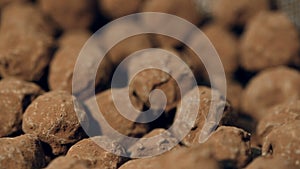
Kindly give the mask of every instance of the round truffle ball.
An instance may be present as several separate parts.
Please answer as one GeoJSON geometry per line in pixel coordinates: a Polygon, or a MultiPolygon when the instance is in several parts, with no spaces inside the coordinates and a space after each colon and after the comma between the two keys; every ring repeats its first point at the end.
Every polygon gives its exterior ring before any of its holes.
{"type": "Polygon", "coordinates": [[[240,53],[241,53],[240,60],[242,67],[249,71],[259,71],[264,69],[270,67],[281,65],[285,65],[291,62],[294,57],[298,56],[298,52],[300,44],[299,42],[297,29],[285,14],[281,12],[263,12],[254,17],[252,21],[247,26],[242,38],[241,42],[240,53]]]}
{"type": "Polygon", "coordinates": [[[50,16],[61,28],[65,30],[76,29],[87,29],[92,23],[94,18],[94,14],[95,8],[94,9],[95,2],[92,0],[66,0],[62,1],[58,0],[40,0],[38,1],[42,11],[46,14],[50,16]]]}
{"type": "Polygon", "coordinates": [[[258,121],[262,118],[268,113],[265,111],[275,105],[280,104],[287,103],[291,101],[299,99],[300,95],[300,73],[296,70],[286,67],[273,67],[275,68],[270,68],[263,71],[251,79],[243,93],[241,106],[243,113],[245,113],[252,117],[258,121]]]}
{"type": "Polygon", "coordinates": [[[0,138],[0,168],[3,168],[24,169],[43,168],[45,165],[45,156],[40,142],[35,135],[26,134],[24,135],[13,138],[0,138]]]}
{"type": "MultiPolygon", "coordinates": [[[[25,112],[23,116],[23,121],[22,128],[24,132],[37,135],[43,142],[47,143],[51,146],[53,155],[65,154],[69,145],[74,143],[86,136],[81,127],[80,122],[84,121],[85,119],[84,113],[81,113],[78,117],[74,109],[74,104],[72,95],[65,91],[53,91],[44,94],[40,96],[29,105],[25,112]]],[[[84,112],[83,109],[79,111],[84,112]]]]}

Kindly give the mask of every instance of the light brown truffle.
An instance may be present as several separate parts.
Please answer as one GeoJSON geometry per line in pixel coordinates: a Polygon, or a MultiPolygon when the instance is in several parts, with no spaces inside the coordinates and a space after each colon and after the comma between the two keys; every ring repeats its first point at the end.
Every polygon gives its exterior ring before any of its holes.
{"type": "Polygon", "coordinates": [[[269,67],[281,65],[285,65],[291,62],[294,57],[297,56],[300,44],[299,45],[298,33],[296,28],[293,24],[284,13],[280,12],[263,12],[254,17],[247,27],[241,41],[241,52],[240,62],[243,68],[249,71],[259,71],[269,67]]]}
{"type": "Polygon", "coordinates": [[[291,163],[295,165],[299,168],[300,164],[300,123],[299,119],[289,123],[275,129],[270,132],[265,138],[263,144],[262,151],[262,155],[281,156],[286,159],[291,161],[291,163]]]}
{"type": "MultiPolygon", "coordinates": [[[[96,95],[96,98],[98,106],[97,107],[93,107],[88,104],[87,104],[89,107],[92,114],[95,118],[95,119],[101,127],[102,135],[107,135],[112,134],[112,133],[109,128],[108,128],[102,124],[105,124],[103,123],[101,118],[96,118],[99,116],[97,112],[97,109],[99,108],[106,122],[115,130],[124,135],[131,136],[136,136],[145,134],[147,131],[147,125],[145,124],[139,123],[129,120],[122,115],[119,111],[124,111],[124,114],[132,113],[132,112],[127,102],[122,102],[123,98],[124,98],[128,95],[132,95],[132,93],[128,93],[126,89],[122,88],[123,89],[113,89],[115,93],[114,98],[113,98],[111,90],[109,89],[96,95]],[[120,107],[116,108],[115,98],[121,98],[120,107]]],[[[143,106],[143,104],[134,97],[131,97],[131,102],[134,108],[135,108],[140,111],[142,110],[143,106]]],[[[137,117],[135,118],[138,118],[138,114],[137,117]]]]}
{"type": "Polygon", "coordinates": [[[53,39],[50,35],[52,30],[51,27],[42,14],[34,5],[30,4],[12,4],[5,8],[2,13],[0,33],[0,75],[3,77],[13,76],[18,77],[24,80],[31,81],[35,81],[39,80],[44,73],[45,67],[49,64],[50,58],[50,51],[52,47],[53,43],[53,39]]]}
{"type": "Polygon", "coordinates": [[[276,67],[270,68],[265,70],[261,72],[252,79],[251,79],[243,93],[241,107],[244,113],[245,113],[252,117],[258,121],[265,116],[267,112],[266,110],[270,108],[275,105],[280,104],[287,103],[291,101],[299,99],[300,95],[300,75],[298,71],[290,68],[284,67],[276,67]]]}
{"type": "Polygon", "coordinates": [[[128,1],[118,0],[98,0],[98,5],[100,10],[104,15],[109,17],[112,18],[118,18],[127,15],[132,14],[138,12],[139,9],[143,2],[143,0],[132,0],[128,1]]]}
{"type": "Polygon", "coordinates": [[[283,125],[300,119],[300,100],[296,100],[289,103],[287,103],[275,106],[267,110],[267,115],[262,118],[258,124],[256,132],[261,139],[263,139],[273,130],[283,125]]]}
{"type": "Polygon", "coordinates": [[[124,156],[125,151],[120,144],[102,136],[96,136],[98,137],[94,137],[87,139],[82,140],[74,145],[70,148],[67,154],[67,157],[72,157],[79,160],[84,160],[88,162],[89,168],[96,168],[117,169],[124,160],[124,158],[117,155],[123,154],[124,156]],[[106,146],[105,148],[109,150],[109,152],[98,145],[99,144],[101,144],[101,146],[106,146]],[[115,153],[110,153],[113,152],[115,153]]]}
{"type": "Polygon", "coordinates": [[[42,141],[47,143],[51,146],[53,155],[57,155],[66,153],[68,146],[83,138],[85,134],[82,129],[80,123],[85,120],[84,111],[80,109],[81,113],[78,117],[74,109],[73,97],[68,92],[64,91],[53,91],[44,94],[40,96],[29,105],[25,112],[23,116],[23,121],[22,128],[24,132],[37,135],[42,141]]]}
{"type": "Polygon", "coordinates": [[[25,135],[20,136],[13,138],[1,138],[0,141],[1,146],[0,147],[0,168],[4,168],[9,169],[9,168],[18,169],[36,169],[44,167],[45,165],[44,153],[42,149],[40,141],[38,140],[36,136],[27,134],[25,135]]]}
{"type": "Polygon", "coordinates": [[[224,67],[224,69],[226,76],[230,77],[236,70],[238,66],[238,42],[235,36],[228,31],[219,25],[215,23],[211,24],[203,27],[202,30],[209,39],[214,47],[218,53],[222,63],[224,67]]]}
{"type": "Polygon", "coordinates": [[[13,78],[5,78],[0,81],[0,104],[1,110],[0,115],[0,119],[2,126],[0,130],[0,137],[7,136],[14,133],[15,132],[19,131],[21,129],[21,125],[23,113],[28,105],[37,97],[44,92],[43,91],[39,86],[38,86],[33,83],[23,81],[13,78]]]}
{"type": "Polygon", "coordinates": [[[278,157],[259,157],[257,158],[248,165],[247,166],[245,169],[271,169],[269,168],[276,169],[297,169],[297,167],[293,165],[288,161],[284,158],[280,157],[276,156],[278,157]]]}
{"type": "Polygon", "coordinates": [[[70,157],[61,156],[56,158],[44,169],[58,169],[56,168],[63,169],[89,169],[87,162],[83,160],[80,160],[70,157]]]}
{"type": "Polygon", "coordinates": [[[87,29],[92,24],[94,17],[94,8],[95,2],[92,0],[66,0],[62,1],[58,0],[40,0],[38,1],[42,11],[46,14],[50,16],[61,28],[65,30],[76,29],[87,29]]]}
{"type": "Polygon", "coordinates": [[[267,0],[241,0],[237,1],[233,0],[213,0],[211,4],[211,12],[214,19],[218,22],[222,24],[227,26],[236,25],[243,25],[247,23],[250,20],[258,13],[269,9],[269,1],[267,0]]]}
{"type": "Polygon", "coordinates": [[[169,151],[176,146],[179,141],[175,138],[172,136],[170,132],[165,130],[166,129],[159,128],[152,130],[152,131],[144,136],[132,146],[130,147],[129,151],[131,155],[131,157],[150,157],[166,151],[169,151]],[[147,138],[151,138],[151,137],[157,137],[157,141],[147,141],[147,138]],[[161,136],[159,137],[156,136],[161,136]]]}
{"type": "Polygon", "coordinates": [[[51,38],[48,37],[41,34],[21,33],[16,33],[11,31],[7,32],[0,31],[0,73],[2,77],[14,76],[24,80],[32,81],[36,81],[40,79],[44,72],[45,67],[49,64],[50,59],[49,52],[52,42],[51,38]]]}
{"type": "MultiPolygon", "coordinates": [[[[215,91],[212,96],[212,91],[209,87],[199,86],[188,92],[181,101],[182,104],[178,106],[175,119],[180,127],[181,125],[184,130],[184,126],[192,126],[192,130],[188,133],[182,141],[182,143],[188,146],[195,145],[199,144],[200,135],[205,136],[210,133],[211,129],[220,125],[226,125],[232,124],[235,120],[235,114],[231,111],[230,106],[228,102],[222,98],[222,96],[219,92],[215,91]],[[199,111],[195,120],[192,116],[187,116],[186,114],[195,111],[199,111]],[[199,104],[198,110],[195,110],[195,104],[192,104],[194,100],[196,104],[199,104]],[[196,97],[195,92],[199,92],[200,102],[196,97]],[[212,110],[210,113],[210,106],[212,106],[212,110]],[[194,121],[196,122],[193,124],[188,124],[194,121]],[[224,110],[221,110],[222,105],[224,108],[224,110]],[[182,107],[181,105],[187,106],[189,107],[182,107]],[[214,99],[211,97],[214,96],[214,99]],[[206,127],[205,129],[202,127],[206,127]]],[[[172,131],[177,134],[175,135],[182,133],[181,128],[172,131]]]]}
{"type": "Polygon", "coordinates": [[[18,97],[16,95],[12,94],[0,94],[0,122],[1,126],[0,131],[0,137],[7,136],[21,129],[22,115],[23,110],[22,103],[18,97]]]}

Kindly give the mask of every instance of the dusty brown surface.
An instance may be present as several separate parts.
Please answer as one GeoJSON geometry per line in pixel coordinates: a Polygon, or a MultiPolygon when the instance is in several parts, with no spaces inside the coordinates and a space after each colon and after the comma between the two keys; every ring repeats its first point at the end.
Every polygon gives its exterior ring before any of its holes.
{"type": "Polygon", "coordinates": [[[241,43],[241,58],[240,56],[241,65],[247,70],[252,71],[256,71],[264,69],[270,67],[281,65],[285,65],[291,62],[292,59],[296,56],[298,56],[299,46],[300,46],[298,37],[298,33],[295,26],[288,18],[283,12],[263,12],[253,18],[253,20],[247,25],[246,30],[242,38],[241,43]]]}
{"type": "Polygon", "coordinates": [[[300,76],[299,72],[293,69],[286,67],[276,67],[268,69],[261,72],[252,79],[251,79],[243,93],[242,104],[242,110],[246,113],[254,118],[259,121],[263,117],[266,115],[266,110],[271,107],[278,104],[288,103],[288,102],[299,99],[300,95],[300,76]]]}
{"type": "Polygon", "coordinates": [[[38,140],[36,136],[28,134],[24,135],[23,135],[13,138],[0,138],[0,145],[1,143],[0,152],[0,168],[7,168],[22,169],[37,169],[45,166],[45,162],[44,155],[41,145],[40,141],[38,140]]]}
{"type": "Polygon", "coordinates": [[[53,91],[44,94],[40,96],[29,105],[24,114],[22,128],[25,133],[35,134],[43,141],[47,143],[51,146],[53,154],[57,155],[66,153],[69,144],[75,143],[77,141],[83,138],[85,134],[84,133],[80,125],[78,118],[83,121],[85,117],[81,117],[77,117],[74,107],[73,98],[70,94],[65,91],[53,91]]]}

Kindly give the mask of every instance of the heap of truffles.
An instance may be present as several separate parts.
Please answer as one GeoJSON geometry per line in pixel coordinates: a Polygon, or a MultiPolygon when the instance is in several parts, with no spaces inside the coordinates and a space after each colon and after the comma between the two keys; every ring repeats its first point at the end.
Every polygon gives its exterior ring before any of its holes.
{"type": "MultiPolygon", "coordinates": [[[[276,0],[69,0],[0,0],[0,169],[183,169],[300,169],[300,34],[295,22],[300,18],[300,14],[295,14],[295,18],[291,18],[276,0]]],[[[291,8],[297,8],[298,0],[289,0],[291,8]]]]}

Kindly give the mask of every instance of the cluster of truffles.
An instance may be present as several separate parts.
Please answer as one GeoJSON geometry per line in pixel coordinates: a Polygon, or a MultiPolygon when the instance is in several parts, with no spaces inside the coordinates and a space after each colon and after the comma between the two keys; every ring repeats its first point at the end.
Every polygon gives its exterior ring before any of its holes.
{"type": "MultiPolygon", "coordinates": [[[[197,168],[214,169],[300,169],[300,49],[299,30],[288,16],[271,0],[212,0],[207,4],[208,10],[199,7],[200,0],[35,0],[0,0],[0,169],[134,169],[193,169],[197,168]],[[183,31],[177,35],[198,48],[208,39],[213,46],[223,65],[227,86],[226,95],[217,88],[211,87],[210,78],[203,62],[192,48],[177,39],[159,34],[141,34],[129,37],[113,46],[108,52],[98,66],[94,83],[85,80],[88,75],[85,71],[80,72],[82,79],[77,79],[74,89],[74,70],[80,52],[93,33],[105,24],[118,18],[140,12],[161,12],[177,16],[197,26],[206,35],[202,37],[193,36],[193,30],[177,27],[183,31]],[[120,68],[123,72],[126,82],[112,86],[113,73],[120,68]],[[112,129],[122,135],[137,138],[137,142],[126,142],[126,139],[114,139],[112,129]],[[85,93],[79,100],[78,94],[90,87],[94,88],[95,97],[91,97],[91,93],[85,93]],[[140,121],[157,116],[155,120],[145,123],[140,121]],[[164,94],[164,98],[158,97],[154,91],[159,91],[164,94]],[[154,52],[142,51],[149,48],[161,49],[154,52]],[[91,107],[92,100],[97,103],[96,107],[91,107]],[[104,118],[99,118],[98,109],[104,118]],[[155,141],[144,141],[156,137],[155,141]],[[195,98],[195,93],[199,93],[199,98],[195,98]],[[163,66],[163,70],[155,69],[163,66]],[[130,59],[131,54],[135,55],[130,59]]],[[[139,17],[139,23],[127,22],[119,26],[112,26],[100,40],[102,45],[97,50],[101,51],[107,48],[121,36],[126,36],[128,32],[141,31],[143,26],[168,27],[168,20],[139,17]]],[[[92,69],[96,63],[92,62],[88,67],[92,69]]],[[[93,60],[85,55],[87,62],[93,60]]],[[[88,51],[94,54],[98,51],[88,51]]]]}

